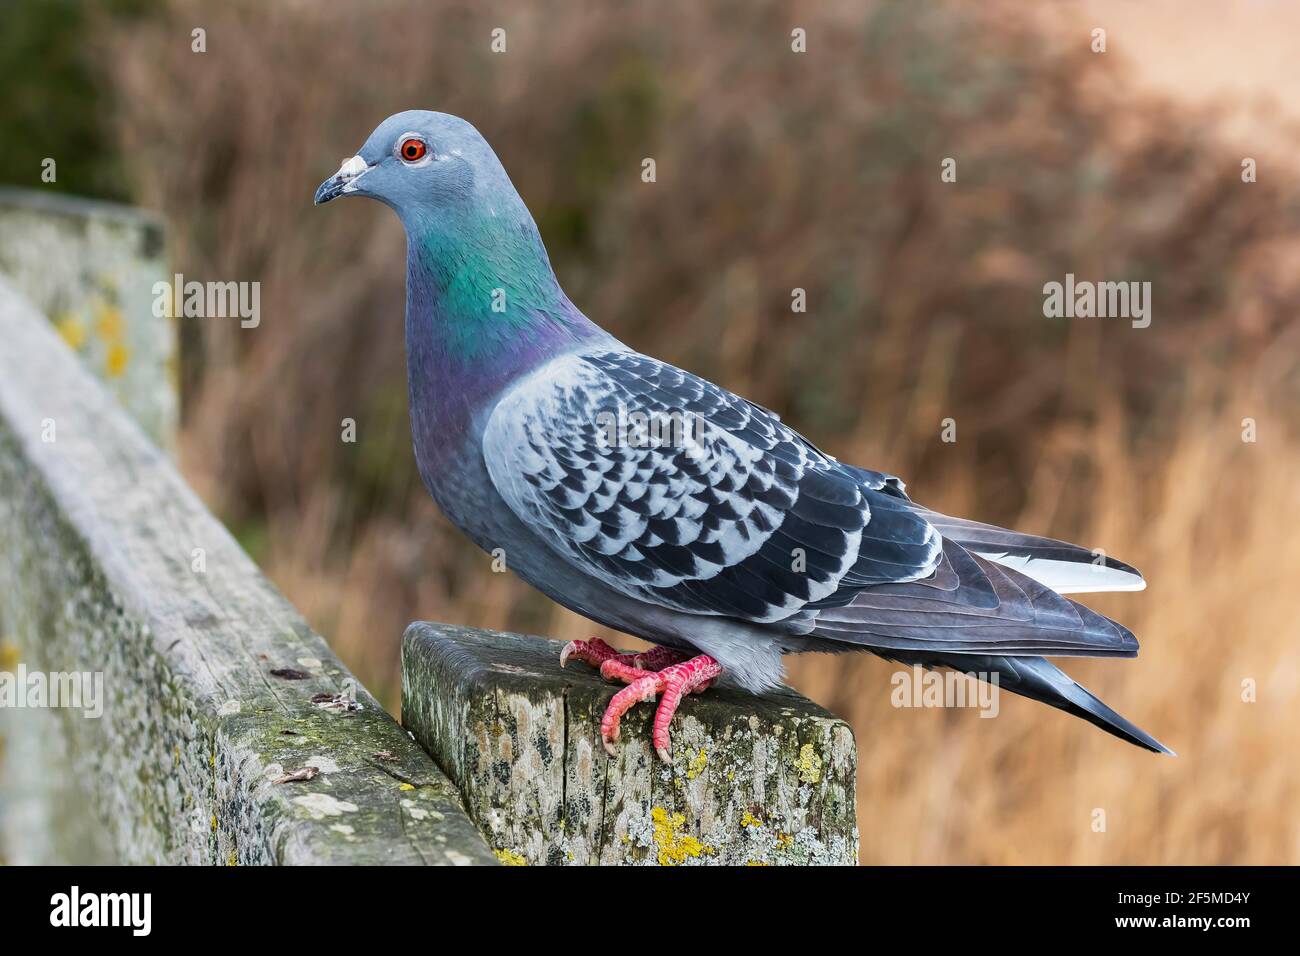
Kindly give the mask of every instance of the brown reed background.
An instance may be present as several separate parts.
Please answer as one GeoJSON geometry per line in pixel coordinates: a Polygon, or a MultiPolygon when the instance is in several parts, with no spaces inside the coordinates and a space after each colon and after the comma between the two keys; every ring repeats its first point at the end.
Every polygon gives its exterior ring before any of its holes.
{"type": "MultiPolygon", "coordinates": [[[[1296,728],[1300,723],[1298,452],[1300,190],[1292,130],[1274,122],[1267,142],[1240,139],[1244,97],[1226,112],[1151,93],[1117,28],[1105,56],[1089,52],[1087,6],[1031,18],[1015,4],[804,3],[204,3],[177,0],[128,17],[106,7],[94,28],[94,68],[130,197],[168,217],[174,266],[189,278],[262,282],[262,327],[199,320],[185,327],[183,470],[266,570],[369,687],[397,706],[399,636],[409,619],[430,618],[573,638],[595,629],[501,574],[442,519],[420,486],[410,451],[402,334],[404,236],[390,212],[372,203],[311,207],[312,190],[386,115],[411,106],[454,112],[473,121],[494,146],[536,216],[565,289],[586,312],[634,346],[709,377],[772,408],[836,456],[904,476],[914,497],[938,509],[1100,546],[1144,570],[1150,589],[1089,602],[1133,627],[1143,645],[1138,661],[1069,662],[1068,671],[1182,755],[1158,759],[1042,706],[1004,696],[1000,718],[890,707],[889,665],[866,656],[793,660],[793,684],[852,723],[859,743],[862,860],[883,863],[1298,863],[1296,728]],[[1065,276],[1154,283],[1154,320],[1144,331],[1117,320],[1045,320],[1041,286],[1065,276]],[[1260,182],[1241,183],[1241,157],[1259,159],[1260,182]],[[807,28],[809,53],[790,53],[791,27],[807,28]],[[942,158],[958,159],[958,184],[940,182],[942,158]],[[490,53],[489,31],[506,28],[508,53],[490,53]],[[807,289],[808,313],[790,313],[792,288],[807,289]],[[339,441],[342,418],[358,421],[358,443],[339,441]],[[658,183],[639,181],[644,156],[657,159],[658,183]],[[189,51],[193,27],[206,28],[208,53],[189,51]],[[1258,443],[1240,440],[1244,417],[1258,420],[1258,443]],[[957,420],[957,443],[939,441],[943,418],[957,420]],[[1242,680],[1257,682],[1258,702],[1242,702],[1242,680]],[[1106,810],[1107,832],[1092,831],[1092,809],[1106,810]]],[[[1161,30],[1158,17],[1127,29],[1161,30]]]]}

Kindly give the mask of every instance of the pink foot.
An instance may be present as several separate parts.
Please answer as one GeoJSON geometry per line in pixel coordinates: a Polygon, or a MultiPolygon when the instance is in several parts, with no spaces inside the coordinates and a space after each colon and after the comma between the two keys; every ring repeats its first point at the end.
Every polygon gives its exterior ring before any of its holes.
{"type": "Polygon", "coordinates": [[[599,638],[594,638],[589,641],[572,641],[567,643],[561,652],[560,667],[564,668],[572,657],[581,660],[598,669],[606,679],[619,679],[627,683],[658,669],[685,660],[687,655],[663,646],[656,646],[645,652],[633,653],[621,653],[599,638]]]}
{"type": "Polygon", "coordinates": [[[598,669],[606,660],[619,656],[619,652],[599,638],[594,638],[589,641],[569,641],[561,651],[560,660],[561,669],[566,667],[570,658],[576,658],[598,669]]]}
{"type": "Polygon", "coordinates": [[[716,660],[707,655],[700,655],[685,661],[669,665],[656,672],[645,671],[638,675],[633,673],[636,668],[625,667],[611,658],[601,665],[602,675],[630,679],[628,685],[615,694],[604,713],[600,728],[604,746],[611,755],[615,754],[614,743],[618,738],[621,717],[636,703],[651,700],[662,694],[653,723],[652,742],[658,756],[664,763],[671,763],[669,726],[684,694],[703,692],[723,670],[716,660]],[[607,667],[611,674],[605,674],[607,667]]]}

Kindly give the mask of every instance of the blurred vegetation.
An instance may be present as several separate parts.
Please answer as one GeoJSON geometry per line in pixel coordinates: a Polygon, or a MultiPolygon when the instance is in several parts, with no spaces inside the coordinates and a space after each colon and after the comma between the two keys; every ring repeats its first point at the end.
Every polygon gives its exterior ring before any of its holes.
{"type": "Polygon", "coordinates": [[[76,0],[8,0],[0,10],[0,75],[5,76],[3,102],[0,111],[0,183],[126,202],[131,199],[112,125],[111,94],[94,60],[96,30],[108,17],[120,25],[162,8],[145,0],[100,0],[99,4],[76,0]],[[41,181],[42,163],[48,157],[56,160],[56,181],[48,184],[41,181]]]}
{"type": "MultiPolygon", "coordinates": [[[[1008,700],[1001,720],[890,708],[887,664],[863,657],[794,661],[795,683],[854,723],[862,753],[863,860],[874,862],[1295,862],[1300,783],[1277,759],[1300,712],[1294,607],[1283,583],[1300,567],[1300,544],[1275,538],[1300,515],[1297,499],[1300,274],[1294,269],[1300,201],[1293,174],[1240,182],[1240,149],[1221,142],[1217,117],[1135,92],[1121,57],[1054,42],[1008,6],[908,2],[523,4],[453,0],[317,5],[171,1],[147,18],[112,13],[85,55],[66,37],[70,92],[51,92],[47,73],[23,78],[25,116],[52,114],[71,143],[86,103],[113,132],[105,166],[129,177],[129,196],[168,215],[173,262],[187,277],[262,281],[263,324],[253,332],[213,320],[188,326],[185,472],[367,684],[395,701],[398,639],[407,620],[424,617],[576,637],[596,630],[501,574],[444,522],[419,484],[410,449],[402,335],[404,237],[389,211],[371,203],[311,207],[312,190],[389,113],[418,106],[468,117],[494,146],[537,219],[559,276],[575,303],[629,344],[707,376],[771,408],[838,457],[903,475],[915,497],[934,508],[1102,546],[1146,571],[1151,591],[1090,602],[1133,627],[1144,644],[1138,662],[1070,663],[1069,670],[1185,756],[1158,762],[1062,716],[1008,700]],[[1044,282],[1081,278],[1152,282],[1154,323],[1042,318],[1044,282]],[[1087,815],[1094,806],[1115,807],[1109,835],[1092,834],[1087,815]],[[1240,703],[1239,682],[1250,675],[1267,687],[1254,707],[1240,703]],[[192,25],[208,29],[208,53],[189,52],[192,25]],[[794,24],[808,29],[809,53],[789,52],[794,24]],[[1239,440],[1245,416],[1259,419],[1259,444],[1239,440]],[[489,51],[490,30],[507,29],[508,53],[489,51]],[[640,182],[642,158],[656,158],[658,183],[640,182]],[[341,419],[357,420],[357,444],[340,442],[341,419]],[[940,181],[943,158],[957,159],[958,183],[940,181]],[[792,289],[807,290],[808,313],[791,313],[792,289]],[[957,420],[957,443],[939,441],[943,418],[957,420]]],[[[1295,143],[1277,143],[1272,169],[1290,169],[1295,143]]],[[[28,37],[56,22],[25,12],[28,37]]],[[[60,31],[85,30],[81,16],[58,22],[60,31]]]]}

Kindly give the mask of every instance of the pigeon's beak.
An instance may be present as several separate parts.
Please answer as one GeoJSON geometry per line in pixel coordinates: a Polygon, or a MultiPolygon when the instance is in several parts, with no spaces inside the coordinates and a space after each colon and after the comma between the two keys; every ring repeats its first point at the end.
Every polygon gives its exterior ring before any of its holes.
{"type": "Polygon", "coordinates": [[[359,155],[344,159],[337,173],[323,182],[315,192],[314,205],[320,205],[326,203],[340,196],[357,191],[356,181],[372,168],[359,155]]]}

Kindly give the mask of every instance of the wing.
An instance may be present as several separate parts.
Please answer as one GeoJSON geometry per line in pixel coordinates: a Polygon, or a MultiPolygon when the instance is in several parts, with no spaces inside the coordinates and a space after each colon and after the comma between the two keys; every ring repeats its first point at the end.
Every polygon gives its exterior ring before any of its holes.
{"type": "Polygon", "coordinates": [[[493,410],[483,436],[483,456],[493,484],[517,516],[569,562],[613,588],[635,598],[689,613],[729,616],[807,633],[821,609],[846,604],[865,587],[924,579],[932,573],[940,557],[940,534],[909,503],[897,478],[839,464],[782,424],[776,415],[689,373],[633,352],[609,351],[558,357],[511,389],[493,410]]]}

